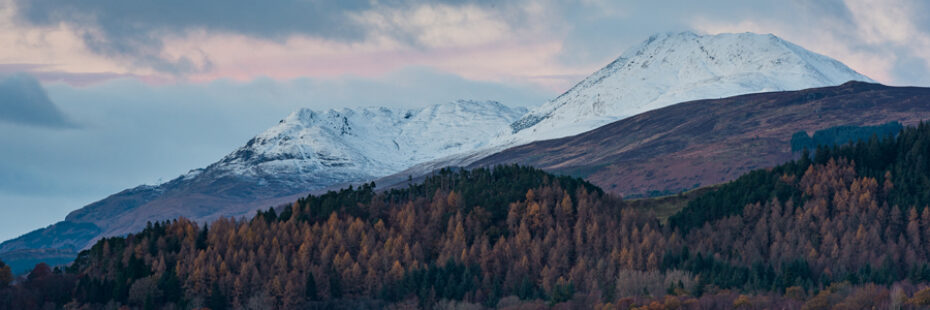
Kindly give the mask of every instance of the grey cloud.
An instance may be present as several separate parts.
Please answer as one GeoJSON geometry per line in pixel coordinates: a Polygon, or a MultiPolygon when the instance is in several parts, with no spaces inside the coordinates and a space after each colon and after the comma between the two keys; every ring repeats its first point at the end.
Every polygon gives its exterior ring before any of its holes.
{"type": "MultiPolygon", "coordinates": [[[[653,34],[663,32],[678,32],[692,29],[691,24],[695,18],[702,17],[715,20],[738,21],[748,17],[762,16],[792,16],[792,8],[806,3],[797,1],[751,1],[727,0],[710,2],[702,1],[610,1],[597,5],[587,5],[568,0],[559,2],[558,11],[562,12],[569,25],[561,60],[565,63],[573,65],[582,64],[605,64],[621,54],[625,49],[641,42],[653,34]],[[621,13],[621,16],[603,15],[601,6],[607,6],[621,13]]],[[[817,7],[834,5],[829,1],[817,1],[817,7]]]]}
{"type": "Polygon", "coordinates": [[[0,121],[54,128],[69,128],[74,126],[50,99],[44,89],[35,78],[24,74],[16,74],[0,79],[0,121]]]}
{"type": "Polygon", "coordinates": [[[530,85],[508,84],[467,80],[459,76],[438,71],[425,67],[407,67],[377,79],[347,77],[333,80],[311,79],[300,79],[293,82],[297,86],[310,92],[309,97],[317,104],[332,108],[347,106],[373,106],[418,107],[452,101],[458,99],[494,100],[510,106],[531,106],[541,104],[557,94],[539,90],[530,85]]]}
{"type": "MultiPolygon", "coordinates": [[[[302,34],[342,41],[355,41],[364,39],[368,32],[365,27],[349,18],[349,14],[382,7],[409,7],[415,1],[403,0],[371,1],[367,0],[293,0],[277,1],[221,0],[190,1],[178,0],[147,0],[133,1],[111,0],[74,1],[64,0],[14,0],[17,20],[30,25],[48,26],[64,23],[74,26],[90,49],[99,54],[120,58],[139,66],[148,67],[165,72],[180,74],[211,69],[209,59],[166,58],[162,55],[164,35],[181,33],[194,29],[242,34],[265,39],[282,40],[293,34],[302,34]]],[[[453,4],[490,2],[491,1],[448,0],[439,2],[453,4]]]]}
{"type": "Polygon", "coordinates": [[[103,72],[70,72],[55,70],[48,70],[52,67],[44,64],[24,63],[18,63],[14,64],[0,64],[0,77],[13,74],[27,74],[44,83],[64,82],[71,85],[84,86],[120,78],[142,78],[141,76],[125,73],[103,72]]]}
{"type": "Polygon", "coordinates": [[[45,68],[48,66],[43,64],[27,63],[11,63],[9,64],[5,63],[0,65],[0,75],[6,75],[25,72],[28,72],[45,68]]]}
{"type": "Polygon", "coordinates": [[[901,86],[923,86],[930,85],[930,75],[926,74],[930,71],[926,60],[914,57],[909,57],[906,56],[899,58],[894,67],[894,72],[898,75],[896,79],[903,81],[901,86]]]}

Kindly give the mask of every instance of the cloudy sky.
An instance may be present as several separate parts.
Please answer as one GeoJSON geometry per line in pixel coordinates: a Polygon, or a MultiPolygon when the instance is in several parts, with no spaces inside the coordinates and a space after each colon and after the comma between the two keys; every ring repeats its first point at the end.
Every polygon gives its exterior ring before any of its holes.
{"type": "Polygon", "coordinates": [[[416,107],[460,99],[494,99],[513,106],[535,106],[556,95],[653,33],[688,31],[700,33],[745,32],[772,33],[814,51],[830,56],[884,84],[930,86],[930,16],[927,2],[906,0],[784,1],[624,1],[599,0],[433,1],[396,0],[284,1],[220,0],[187,1],[175,0],[0,0],[0,157],[0,241],[61,220],[70,211],[131,186],[157,183],[216,160],[300,106],[318,109],[378,105],[416,107]]]}

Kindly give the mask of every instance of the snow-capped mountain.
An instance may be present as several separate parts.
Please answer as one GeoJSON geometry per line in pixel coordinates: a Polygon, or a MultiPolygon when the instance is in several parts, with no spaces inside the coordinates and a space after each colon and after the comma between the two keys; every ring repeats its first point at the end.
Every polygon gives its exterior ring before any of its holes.
{"type": "Polygon", "coordinates": [[[525,108],[510,108],[494,101],[479,102],[463,100],[414,110],[381,108],[345,109],[320,112],[304,109],[292,113],[278,124],[252,139],[244,146],[208,168],[215,173],[259,177],[295,174],[300,178],[329,178],[315,182],[326,186],[348,181],[360,181],[397,172],[417,163],[484,147],[508,125],[526,112],[525,108]]]}
{"type": "Polygon", "coordinates": [[[494,101],[467,101],[463,100],[416,109],[369,108],[332,110],[321,112],[305,109],[294,112],[269,129],[250,140],[242,147],[213,164],[158,185],[145,185],[123,191],[70,213],[64,221],[0,244],[0,254],[13,251],[46,248],[78,250],[90,245],[98,238],[139,231],[150,221],[160,221],[183,217],[198,221],[209,221],[222,216],[235,217],[251,215],[255,210],[290,202],[311,192],[334,186],[369,181],[398,171],[417,163],[483,147],[527,111],[523,108],[511,108],[494,101]]]}
{"type": "Polygon", "coordinates": [[[620,119],[680,102],[702,99],[720,98],[749,93],[792,90],[838,85],[851,80],[874,82],[839,62],[826,56],[814,53],[771,34],[740,33],[736,34],[698,35],[690,32],[655,34],[645,41],[627,50],[617,59],[588,77],[560,96],[535,109],[511,125],[512,134],[501,137],[502,142],[518,143],[556,138],[578,134],[620,119]]]}
{"type": "Polygon", "coordinates": [[[832,58],[814,53],[771,34],[740,33],[734,34],[700,35],[690,32],[656,34],[623,52],[621,56],[554,99],[534,109],[510,125],[508,129],[488,143],[488,147],[449,156],[415,165],[399,173],[380,179],[379,185],[405,181],[408,175],[422,175],[447,166],[465,166],[509,148],[537,141],[559,138],[583,133],[624,118],[685,101],[722,98],[751,93],[794,90],[839,85],[852,80],[870,82],[875,82],[832,58]]]}

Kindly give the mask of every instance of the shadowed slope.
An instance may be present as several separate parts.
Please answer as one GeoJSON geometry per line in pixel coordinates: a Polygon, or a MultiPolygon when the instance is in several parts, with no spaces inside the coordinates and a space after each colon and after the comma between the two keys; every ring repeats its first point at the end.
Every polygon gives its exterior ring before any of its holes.
{"type": "Polygon", "coordinates": [[[839,86],[796,91],[753,94],[713,100],[701,100],[682,103],[630,117],[576,136],[531,143],[506,150],[474,163],[472,167],[509,163],[525,164],[560,173],[583,177],[606,190],[628,196],[644,196],[668,193],[725,182],[753,169],[773,166],[794,158],[790,143],[792,135],[799,131],[815,131],[842,125],[876,125],[897,121],[907,126],[930,118],[930,88],[894,87],[858,82],[850,82],[839,86]]]}

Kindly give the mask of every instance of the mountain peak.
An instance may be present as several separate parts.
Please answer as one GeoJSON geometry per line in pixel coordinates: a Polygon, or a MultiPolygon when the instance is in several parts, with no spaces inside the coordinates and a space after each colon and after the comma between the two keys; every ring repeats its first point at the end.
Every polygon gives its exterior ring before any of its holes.
{"type": "Polygon", "coordinates": [[[739,33],[727,33],[712,35],[701,35],[689,32],[654,34],[641,43],[630,48],[614,61],[577,84],[562,95],[532,111],[511,125],[513,136],[507,138],[513,141],[530,141],[562,137],[577,134],[619,119],[679,102],[709,98],[719,98],[748,93],[791,90],[838,85],[851,80],[873,81],[833,59],[814,53],[771,34],[739,33]]]}
{"type": "Polygon", "coordinates": [[[495,101],[458,100],[414,109],[376,107],[329,109],[321,112],[305,108],[294,111],[276,125],[250,140],[246,145],[227,156],[208,170],[228,175],[260,176],[286,173],[326,175],[329,170],[338,171],[339,176],[333,176],[351,181],[381,176],[398,171],[412,164],[479,147],[498,134],[499,130],[525,113],[525,109],[508,107],[495,101]]]}

